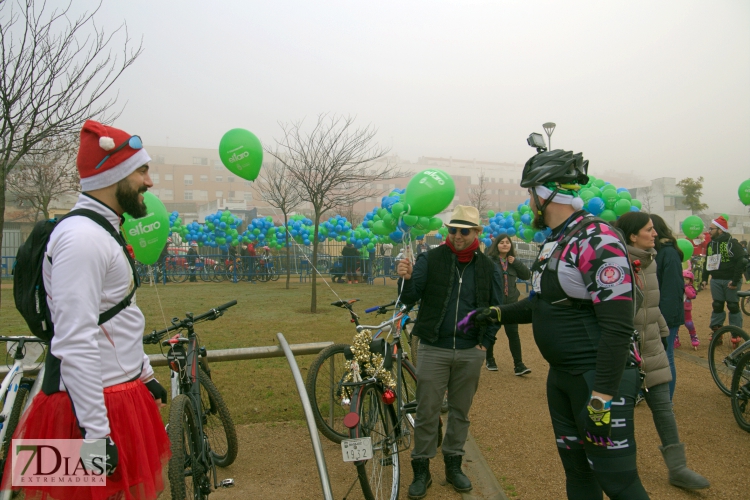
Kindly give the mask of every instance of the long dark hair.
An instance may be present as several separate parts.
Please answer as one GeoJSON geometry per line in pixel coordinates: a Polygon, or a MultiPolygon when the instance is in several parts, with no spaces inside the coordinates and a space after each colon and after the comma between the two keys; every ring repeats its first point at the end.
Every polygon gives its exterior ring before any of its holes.
{"type": "Polygon", "coordinates": [[[637,236],[641,229],[645,227],[651,220],[649,214],[642,212],[627,212],[616,221],[615,225],[623,234],[628,245],[632,245],[630,238],[631,234],[637,236]]]}
{"type": "Polygon", "coordinates": [[[497,246],[502,239],[508,239],[511,245],[508,253],[505,257],[511,256],[515,257],[515,246],[512,240],[509,235],[505,233],[502,233],[495,237],[492,243],[486,251],[487,256],[494,260],[499,260],[500,256],[497,246]]]}
{"type": "Polygon", "coordinates": [[[660,252],[664,244],[663,240],[667,240],[672,243],[672,245],[679,255],[681,262],[684,258],[684,255],[677,243],[677,241],[670,228],[662,218],[655,214],[651,214],[651,219],[654,225],[654,228],[658,234],[655,242],[655,248],[657,252],[660,252]]]}

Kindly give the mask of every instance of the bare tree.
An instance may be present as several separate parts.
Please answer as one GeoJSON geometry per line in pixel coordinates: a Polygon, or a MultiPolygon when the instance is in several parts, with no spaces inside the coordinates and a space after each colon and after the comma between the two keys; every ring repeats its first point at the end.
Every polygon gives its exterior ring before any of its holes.
{"type": "MultiPolygon", "coordinates": [[[[310,132],[303,131],[303,121],[280,125],[285,136],[277,142],[280,152],[271,154],[287,167],[291,175],[297,180],[303,201],[310,202],[314,211],[313,266],[317,266],[319,223],[322,215],[329,210],[353,204],[376,193],[375,182],[401,176],[396,166],[390,163],[374,166],[373,162],[389,151],[373,142],[377,131],[369,125],[363,128],[355,127],[354,118],[320,114],[310,132]]],[[[315,313],[317,303],[316,274],[312,276],[311,312],[315,313]]]]}
{"type": "MultiPolygon", "coordinates": [[[[101,6],[76,18],[69,17],[71,5],[49,11],[47,2],[31,0],[0,0],[0,129],[0,208],[4,208],[8,175],[28,153],[44,153],[45,140],[63,136],[78,131],[85,120],[94,117],[108,123],[117,116],[107,116],[117,100],[117,95],[110,98],[105,96],[119,77],[136,59],[142,51],[142,44],[132,48],[125,24],[108,34],[96,26],[94,17],[101,6]],[[112,47],[121,36],[125,36],[121,55],[112,54],[112,47]]],[[[4,210],[0,210],[0,245],[4,221],[4,210]]]]}
{"type": "Polygon", "coordinates": [[[347,205],[336,208],[336,212],[346,218],[348,222],[350,222],[353,228],[359,225],[363,220],[363,215],[355,211],[353,203],[347,205]]]}
{"type": "Polygon", "coordinates": [[[646,187],[642,191],[643,195],[641,199],[642,207],[646,213],[652,213],[655,208],[655,197],[652,187],[646,187]]]}
{"type": "MultiPolygon", "coordinates": [[[[278,209],[283,213],[284,219],[284,227],[288,228],[288,215],[302,204],[302,199],[296,178],[290,174],[289,170],[285,164],[275,161],[274,163],[263,168],[259,181],[259,189],[264,200],[272,206],[278,209]]],[[[290,289],[290,279],[291,271],[289,246],[287,242],[285,246],[286,252],[286,267],[287,271],[286,288],[290,289]]],[[[292,237],[288,234],[285,241],[289,242],[292,237]]]]}
{"type": "Polygon", "coordinates": [[[30,207],[34,213],[34,221],[38,220],[40,214],[45,218],[49,218],[49,207],[52,202],[67,194],[71,194],[80,191],[79,176],[75,165],[77,142],[75,136],[67,136],[57,140],[46,139],[40,153],[27,155],[7,177],[7,188],[23,206],[30,207]]]}
{"type": "Polygon", "coordinates": [[[486,220],[486,210],[489,205],[490,197],[487,187],[488,181],[482,169],[478,178],[478,184],[470,186],[469,197],[470,204],[478,210],[481,219],[486,220]]]}

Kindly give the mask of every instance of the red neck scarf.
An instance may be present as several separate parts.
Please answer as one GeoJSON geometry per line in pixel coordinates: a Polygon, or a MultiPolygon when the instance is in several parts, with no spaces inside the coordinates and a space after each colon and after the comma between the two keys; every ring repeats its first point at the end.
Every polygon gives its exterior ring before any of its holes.
{"type": "Polygon", "coordinates": [[[478,249],[479,245],[479,238],[475,239],[473,243],[463,250],[459,251],[455,249],[452,242],[450,238],[446,238],[446,244],[450,249],[457,257],[460,263],[467,263],[471,261],[473,257],[474,251],[478,249]]]}

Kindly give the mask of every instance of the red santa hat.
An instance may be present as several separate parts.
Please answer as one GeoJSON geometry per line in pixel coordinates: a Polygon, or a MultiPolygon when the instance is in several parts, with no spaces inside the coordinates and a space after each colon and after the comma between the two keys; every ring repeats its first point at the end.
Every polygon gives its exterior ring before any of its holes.
{"type": "Polygon", "coordinates": [[[728,223],[726,219],[722,216],[720,216],[713,220],[712,221],[712,225],[713,225],[725,232],[728,232],[728,223]]]}
{"type": "Polygon", "coordinates": [[[119,129],[105,125],[92,120],[87,120],[84,124],[80,134],[80,145],[76,163],[78,169],[82,191],[91,191],[107,187],[117,183],[151,160],[138,136],[133,136],[119,129]]]}

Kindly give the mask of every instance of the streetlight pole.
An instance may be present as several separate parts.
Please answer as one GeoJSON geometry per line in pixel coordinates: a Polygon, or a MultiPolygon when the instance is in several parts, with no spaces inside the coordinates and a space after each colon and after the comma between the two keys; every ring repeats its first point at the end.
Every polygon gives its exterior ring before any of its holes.
{"type": "Polygon", "coordinates": [[[551,145],[551,136],[555,129],[556,125],[556,124],[552,122],[548,122],[543,124],[543,127],[548,137],[548,147],[550,151],[552,150],[551,145]]]}

